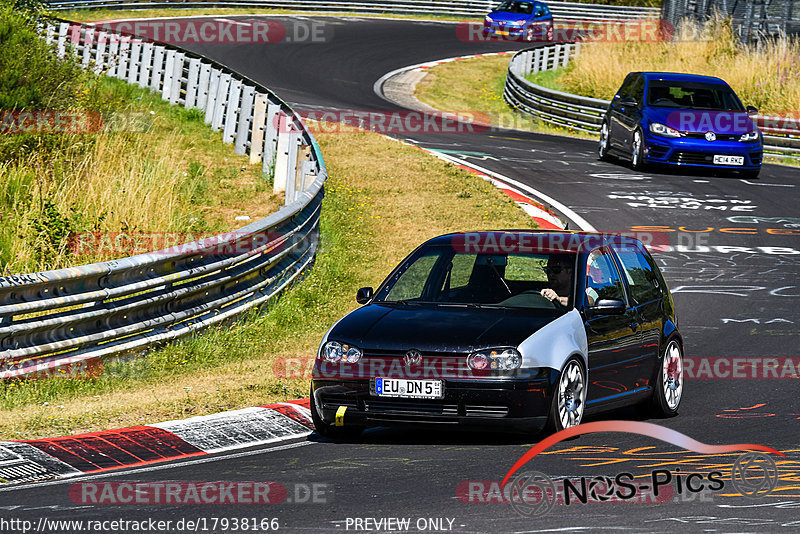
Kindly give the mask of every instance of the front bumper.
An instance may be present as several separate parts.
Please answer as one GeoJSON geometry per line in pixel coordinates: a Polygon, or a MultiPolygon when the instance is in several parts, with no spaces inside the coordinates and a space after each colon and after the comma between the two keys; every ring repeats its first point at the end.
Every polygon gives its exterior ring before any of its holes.
{"type": "Polygon", "coordinates": [[[549,373],[543,377],[516,377],[512,379],[445,379],[443,399],[414,399],[377,396],[371,393],[371,380],[362,379],[350,380],[312,380],[312,392],[318,415],[325,423],[334,424],[337,411],[344,407],[344,426],[428,425],[463,426],[490,428],[501,428],[512,431],[535,432],[544,427],[551,402],[555,374],[549,373]]]}
{"type": "Polygon", "coordinates": [[[651,135],[645,135],[644,159],[648,163],[663,165],[700,167],[730,170],[755,170],[761,167],[763,155],[763,146],[761,142],[745,143],[734,141],[708,141],[704,139],[678,138],[674,139],[651,135]],[[744,165],[731,165],[713,164],[714,155],[738,156],[744,158],[744,165]]]}

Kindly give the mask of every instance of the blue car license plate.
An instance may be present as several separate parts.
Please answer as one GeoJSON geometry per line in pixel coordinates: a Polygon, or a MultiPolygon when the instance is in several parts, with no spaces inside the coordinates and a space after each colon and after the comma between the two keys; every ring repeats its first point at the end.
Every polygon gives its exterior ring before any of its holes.
{"type": "Polygon", "coordinates": [[[379,377],[374,379],[374,387],[373,391],[375,395],[389,397],[416,398],[423,398],[440,399],[444,397],[444,392],[443,381],[439,380],[425,380],[382,378],[379,377]]]}

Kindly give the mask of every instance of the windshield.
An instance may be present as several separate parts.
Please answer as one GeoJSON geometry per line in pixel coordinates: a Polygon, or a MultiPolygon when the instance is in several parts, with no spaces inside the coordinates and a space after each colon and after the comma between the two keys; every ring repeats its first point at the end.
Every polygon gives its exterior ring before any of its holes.
{"type": "Polygon", "coordinates": [[[673,108],[724,111],[744,111],[743,105],[731,88],[726,85],[720,84],[654,80],[649,82],[648,95],[647,101],[649,106],[673,108]]]}
{"type": "Polygon", "coordinates": [[[449,246],[431,246],[422,248],[404,262],[379,290],[375,300],[379,302],[391,302],[407,304],[471,305],[554,310],[566,309],[572,306],[573,298],[575,254],[565,253],[521,254],[508,254],[462,253],[449,246]],[[554,290],[545,292],[549,299],[541,293],[548,288],[554,290]]]}
{"type": "Polygon", "coordinates": [[[529,2],[524,2],[507,0],[500,4],[500,6],[495,10],[499,11],[515,13],[529,15],[533,13],[534,4],[529,2]]]}

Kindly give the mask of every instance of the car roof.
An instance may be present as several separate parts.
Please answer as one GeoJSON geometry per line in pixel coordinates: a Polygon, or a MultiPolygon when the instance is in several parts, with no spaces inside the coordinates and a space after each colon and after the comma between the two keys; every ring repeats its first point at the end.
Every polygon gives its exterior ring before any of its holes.
{"type": "Polygon", "coordinates": [[[547,245],[547,249],[541,252],[571,252],[588,251],[605,243],[605,238],[613,238],[615,244],[635,244],[641,242],[631,237],[605,233],[561,230],[507,229],[483,231],[451,233],[435,237],[424,243],[426,245],[463,247],[466,243],[477,243],[490,245],[480,250],[489,253],[514,252],[513,245],[508,250],[502,243],[519,243],[526,252],[531,252],[530,248],[534,243],[547,245]],[[526,247],[522,246],[526,241],[520,241],[519,237],[527,237],[530,244],[526,247]],[[500,244],[495,248],[494,243],[500,244]]]}
{"type": "Polygon", "coordinates": [[[684,73],[664,72],[639,72],[634,74],[640,74],[644,76],[646,80],[680,81],[691,82],[697,82],[723,84],[727,85],[727,82],[717,77],[684,73]]]}

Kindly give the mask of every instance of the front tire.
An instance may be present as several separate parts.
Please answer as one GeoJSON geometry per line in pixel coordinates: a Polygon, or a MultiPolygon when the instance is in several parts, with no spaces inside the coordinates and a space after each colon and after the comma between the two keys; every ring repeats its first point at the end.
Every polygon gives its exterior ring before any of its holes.
{"type": "Polygon", "coordinates": [[[637,128],[634,133],[633,140],[631,147],[631,167],[635,170],[640,171],[645,170],[646,166],[644,159],[644,145],[643,136],[641,130],[637,128]]]}
{"type": "Polygon", "coordinates": [[[684,381],[683,368],[683,357],[681,345],[675,338],[668,343],[660,362],[660,366],[657,380],[654,386],[654,391],[651,408],[652,414],[658,417],[672,417],[677,415],[682,395],[684,381]]]}
{"type": "Polygon", "coordinates": [[[565,365],[555,386],[547,426],[548,432],[557,432],[581,423],[585,407],[586,389],[586,376],[581,362],[575,357],[571,357],[565,365]]]}

